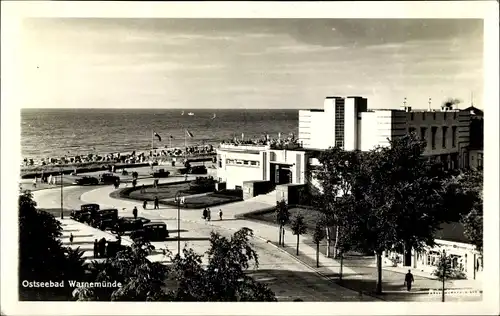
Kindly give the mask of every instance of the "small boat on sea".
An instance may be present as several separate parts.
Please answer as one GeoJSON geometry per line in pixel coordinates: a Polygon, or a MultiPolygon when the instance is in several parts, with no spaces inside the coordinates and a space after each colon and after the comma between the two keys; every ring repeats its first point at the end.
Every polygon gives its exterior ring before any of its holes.
{"type": "Polygon", "coordinates": [[[190,116],[194,116],[194,113],[193,112],[189,112],[188,115],[190,116]]]}

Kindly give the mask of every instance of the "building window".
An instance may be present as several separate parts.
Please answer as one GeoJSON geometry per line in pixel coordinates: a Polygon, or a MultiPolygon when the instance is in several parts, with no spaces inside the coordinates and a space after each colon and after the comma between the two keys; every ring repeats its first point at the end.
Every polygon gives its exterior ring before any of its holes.
{"type": "Polygon", "coordinates": [[[437,129],[439,128],[435,127],[432,127],[431,130],[431,145],[432,149],[436,149],[436,137],[437,129]]]}
{"type": "Polygon", "coordinates": [[[249,161],[247,160],[245,160],[243,161],[244,165],[249,165],[249,161]]]}
{"type": "Polygon", "coordinates": [[[425,127],[421,127],[420,130],[420,136],[421,140],[424,140],[425,142],[426,138],[426,132],[427,128],[425,127]]]}
{"type": "Polygon", "coordinates": [[[452,128],[452,146],[453,148],[456,147],[456,141],[457,128],[458,127],[454,126],[452,128]]]}
{"type": "Polygon", "coordinates": [[[436,112],[433,112],[433,120],[436,120],[436,112]]]}
{"type": "Polygon", "coordinates": [[[412,111],[410,114],[410,120],[412,120],[413,122],[414,118],[414,114],[412,111]]]}
{"type": "Polygon", "coordinates": [[[448,128],[447,126],[443,126],[442,129],[442,148],[446,148],[447,132],[448,128]]]}
{"type": "Polygon", "coordinates": [[[344,100],[336,100],[335,107],[335,145],[338,147],[343,148],[344,144],[343,142],[344,140],[344,135],[345,113],[345,105],[344,100]]]}
{"type": "Polygon", "coordinates": [[[444,120],[448,119],[447,118],[447,112],[444,112],[444,120]]]}
{"type": "Polygon", "coordinates": [[[425,121],[426,117],[426,112],[422,112],[422,120],[425,121]]]}
{"type": "Polygon", "coordinates": [[[454,112],[453,118],[456,119],[457,117],[457,112],[454,112]]]}

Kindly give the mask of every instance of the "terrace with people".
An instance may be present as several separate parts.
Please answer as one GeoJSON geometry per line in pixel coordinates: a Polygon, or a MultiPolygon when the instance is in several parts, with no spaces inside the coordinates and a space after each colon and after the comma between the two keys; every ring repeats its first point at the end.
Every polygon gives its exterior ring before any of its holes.
{"type": "Polygon", "coordinates": [[[239,148],[243,149],[247,148],[252,149],[259,149],[263,150],[270,149],[285,149],[292,150],[297,149],[302,147],[298,140],[292,132],[289,137],[283,138],[280,136],[277,138],[273,138],[268,135],[264,137],[251,139],[240,139],[234,138],[230,140],[222,141],[219,147],[222,149],[235,149],[239,148]]]}

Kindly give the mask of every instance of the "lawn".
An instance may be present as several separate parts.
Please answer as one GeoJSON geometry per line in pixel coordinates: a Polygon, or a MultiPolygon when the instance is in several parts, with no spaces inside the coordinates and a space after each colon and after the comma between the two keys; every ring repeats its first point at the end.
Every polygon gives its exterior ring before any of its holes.
{"type": "MultiPolygon", "coordinates": [[[[290,215],[290,219],[292,219],[300,213],[303,217],[307,227],[310,232],[314,231],[316,224],[323,214],[313,209],[309,209],[300,207],[293,207],[289,209],[290,215]]],[[[273,209],[272,210],[260,211],[252,212],[241,215],[243,218],[256,220],[276,224],[276,216],[273,209]]]]}
{"type": "MultiPolygon", "coordinates": [[[[210,194],[200,196],[190,197],[185,197],[185,203],[183,207],[191,209],[199,209],[207,207],[211,207],[229,203],[234,202],[241,201],[241,198],[217,193],[208,193],[210,194]]],[[[166,201],[161,203],[173,206],[178,206],[174,201],[166,201]]]]}
{"type": "Polygon", "coordinates": [[[125,194],[129,198],[139,200],[145,200],[152,201],[156,196],[160,200],[169,199],[173,199],[179,191],[183,191],[183,195],[190,194],[194,194],[203,193],[205,192],[195,192],[190,190],[189,182],[182,182],[184,183],[179,183],[159,185],[158,188],[154,188],[151,186],[145,186],[145,192],[141,194],[141,187],[139,186],[125,194]]]}

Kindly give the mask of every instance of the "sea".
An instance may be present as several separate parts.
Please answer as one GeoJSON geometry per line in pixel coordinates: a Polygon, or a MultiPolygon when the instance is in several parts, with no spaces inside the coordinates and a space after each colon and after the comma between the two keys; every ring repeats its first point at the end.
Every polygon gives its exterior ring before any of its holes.
{"type": "Polygon", "coordinates": [[[192,133],[193,137],[186,137],[186,146],[191,146],[207,144],[218,145],[220,141],[244,137],[245,139],[260,138],[267,134],[276,138],[279,133],[286,135],[298,132],[298,110],[228,109],[192,109],[188,110],[176,109],[21,109],[21,143],[22,157],[37,159],[41,158],[83,155],[90,153],[106,154],[120,152],[143,151],[151,149],[153,131],[160,135],[161,141],[154,139],[155,148],[184,147],[186,130],[192,133]],[[195,114],[190,117],[189,112],[195,114]]]}

